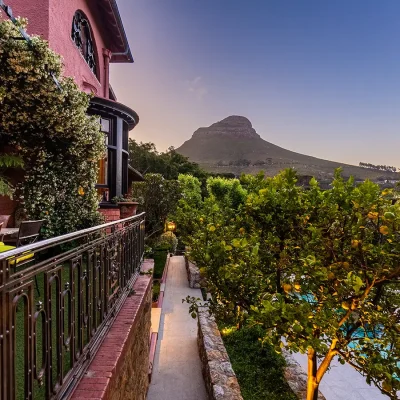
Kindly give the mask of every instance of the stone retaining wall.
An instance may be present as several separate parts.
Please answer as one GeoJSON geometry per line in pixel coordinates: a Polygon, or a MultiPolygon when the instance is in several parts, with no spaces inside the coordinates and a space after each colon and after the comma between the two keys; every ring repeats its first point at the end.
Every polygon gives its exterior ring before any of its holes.
{"type": "Polygon", "coordinates": [[[198,343],[203,375],[209,397],[210,400],[243,400],[238,382],[235,374],[233,370],[214,317],[209,315],[208,311],[201,311],[198,315],[198,343]]]}
{"type": "MultiPolygon", "coordinates": [[[[290,387],[295,394],[299,400],[306,400],[307,390],[307,374],[299,364],[291,355],[288,351],[283,351],[283,355],[285,358],[287,365],[285,369],[285,377],[290,387]]],[[[326,400],[320,391],[318,394],[318,400],[326,400]]]]}
{"type": "Polygon", "coordinates": [[[194,288],[198,289],[201,288],[201,277],[199,269],[196,265],[191,262],[185,257],[185,261],[188,278],[190,288],[194,288]]]}

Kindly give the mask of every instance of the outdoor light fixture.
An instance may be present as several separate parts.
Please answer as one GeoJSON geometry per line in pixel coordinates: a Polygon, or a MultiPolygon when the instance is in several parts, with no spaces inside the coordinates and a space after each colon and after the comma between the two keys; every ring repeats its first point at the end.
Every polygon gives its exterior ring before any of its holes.
{"type": "Polygon", "coordinates": [[[167,222],[167,230],[173,232],[176,230],[176,223],[172,221],[168,221],[170,222],[167,222]]]}

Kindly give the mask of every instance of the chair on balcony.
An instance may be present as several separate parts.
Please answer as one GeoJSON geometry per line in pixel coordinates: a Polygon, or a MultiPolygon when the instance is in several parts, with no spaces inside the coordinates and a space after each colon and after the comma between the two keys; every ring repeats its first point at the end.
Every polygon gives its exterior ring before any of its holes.
{"type": "MultiPolygon", "coordinates": [[[[34,243],[38,238],[40,234],[40,230],[43,224],[44,220],[37,220],[35,221],[25,221],[21,222],[17,238],[13,240],[7,241],[7,250],[11,250],[22,246],[34,243]],[[11,246],[8,244],[15,244],[15,246],[11,246]]],[[[28,251],[23,253],[15,259],[10,260],[10,265],[14,266],[14,271],[15,273],[17,268],[32,261],[35,255],[35,253],[31,251],[28,251]]],[[[40,297],[40,293],[37,280],[37,276],[35,274],[35,279],[36,289],[40,297]]]]}
{"type": "Polygon", "coordinates": [[[38,220],[34,221],[25,221],[21,222],[19,229],[18,236],[9,240],[7,240],[7,244],[11,244],[17,247],[34,243],[38,239],[40,232],[40,230],[43,224],[44,220],[38,220]]]}

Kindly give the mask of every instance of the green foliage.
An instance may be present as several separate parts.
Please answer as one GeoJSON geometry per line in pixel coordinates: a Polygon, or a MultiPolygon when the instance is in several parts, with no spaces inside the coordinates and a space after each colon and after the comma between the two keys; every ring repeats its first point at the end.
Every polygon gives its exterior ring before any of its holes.
{"type": "Polygon", "coordinates": [[[186,240],[196,228],[198,224],[198,213],[201,208],[203,203],[202,196],[201,183],[199,179],[190,175],[179,175],[178,180],[181,192],[181,199],[179,200],[177,209],[173,217],[177,224],[177,233],[182,237],[185,244],[186,244],[185,238],[186,240]]]}
{"type": "Polygon", "coordinates": [[[259,338],[265,336],[265,332],[259,327],[246,327],[240,330],[227,326],[220,325],[222,338],[240,386],[242,395],[245,400],[296,400],[297,398],[289,387],[284,377],[285,360],[281,355],[277,354],[273,348],[266,343],[262,343],[259,338]]]}
{"type": "MultiPolygon", "coordinates": [[[[100,222],[101,217],[97,210],[98,200],[95,185],[97,179],[98,161],[103,155],[105,150],[104,138],[97,119],[86,114],[89,103],[89,96],[79,90],[72,78],[62,78],[62,62],[59,56],[50,49],[47,42],[37,36],[33,36],[30,46],[25,40],[14,40],[21,35],[16,27],[9,21],[2,21],[0,25],[0,74],[2,85],[0,92],[0,140],[3,145],[13,148],[24,161],[25,167],[25,180],[17,190],[18,197],[24,208],[28,219],[47,219],[42,233],[48,237],[91,226],[100,222]],[[61,91],[55,86],[51,73],[57,78],[61,86],[61,91]]],[[[20,24],[25,25],[25,21],[19,20],[20,24]]]]}
{"type": "Polygon", "coordinates": [[[111,203],[115,204],[127,202],[136,202],[136,199],[130,196],[130,195],[127,195],[123,196],[116,196],[111,199],[111,203]]]}
{"type": "Polygon", "coordinates": [[[154,260],[154,279],[161,279],[165,267],[168,251],[166,248],[161,248],[159,247],[154,250],[152,257],[154,260]]]}
{"type": "Polygon", "coordinates": [[[153,282],[152,293],[152,301],[154,302],[158,301],[160,293],[160,290],[161,286],[159,281],[155,281],[153,282]]]}
{"type": "Polygon", "coordinates": [[[8,168],[22,168],[24,165],[23,160],[18,156],[10,154],[0,154],[0,195],[5,196],[12,197],[14,189],[11,183],[7,177],[6,178],[6,173],[8,168]]]}
{"type": "Polygon", "coordinates": [[[161,174],[165,179],[172,180],[176,180],[179,174],[190,174],[198,177],[202,179],[208,175],[205,171],[200,168],[198,164],[189,161],[188,158],[176,152],[174,148],[170,147],[167,152],[159,153],[153,143],[138,143],[133,139],[129,139],[129,153],[132,166],[143,174],[150,173],[154,173],[161,174]]]}
{"type": "Polygon", "coordinates": [[[180,197],[180,186],[178,181],[174,180],[167,180],[160,174],[154,174],[150,173],[145,175],[145,182],[134,182],[132,188],[132,195],[137,198],[140,204],[140,209],[146,212],[146,234],[147,238],[163,231],[166,218],[170,214],[174,213],[180,197]]]}
{"type": "Polygon", "coordinates": [[[169,252],[175,254],[178,243],[178,239],[174,233],[169,231],[167,231],[161,235],[158,242],[160,246],[168,248],[169,252]]]}
{"type": "Polygon", "coordinates": [[[285,347],[292,351],[308,352],[311,363],[317,363],[317,357],[322,360],[317,369],[317,373],[309,376],[313,389],[317,388],[333,357],[348,363],[365,375],[368,382],[372,382],[393,399],[400,388],[399,345],[399,316],[400,243],[398,239],[400,228],[400,206],[397,202],[397,193],[390,190],[381,192],[379,186],[367,181],[355,187],[352,179],[345,181],[337,170],[331,190],[321,191],[315,178],[311,180],[309,191],[297,186],[297,177],[294,171],[289,169],[272,178],[265,179],[261,176],[243,176],[240,182],[212,178],[208,180],[208,196],[200,202],[198,196],[194,202],[191,193],[198,193],[199,185],[182,187],[183,194],[177,211],[179,228],[183,235],[183,240],[191,249],[190,256],[207,276],[209,288],[213,296],[210,306],[219,318],[230,323],[244,325],[249,323],[263,326],[266,333],[264,339],[279,349],[285,347]]]}

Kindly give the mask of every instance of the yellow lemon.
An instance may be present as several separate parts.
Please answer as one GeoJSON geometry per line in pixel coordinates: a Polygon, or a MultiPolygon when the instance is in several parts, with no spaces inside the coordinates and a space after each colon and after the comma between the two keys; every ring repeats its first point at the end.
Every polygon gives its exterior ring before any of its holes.
{"type": "Polygon", "coordinates": [[[341,306],[342,306],[343,309],[348,310],[350,307],[348,303],[346,302],[342,302],[341,306]]]}
{"type": "Polygon", "coordinates": [[[369,212],[368,214],[368,218],[374,220],[376,220],[377,219],[379,214],[377,213],[379,212],[369,212]]]}
{"type": "Polygon", "coordinates": [[[379,230],[381,234],[385,235],[389,234],[389,228],[387,226],[383,225],[382,225],[379,230]]]}
{"type": "Polygon", "coordinates": [[[287,293],[291,291],[292,287],[290,284],[284,284],[283,286],[283,290],[287,293]]]}

